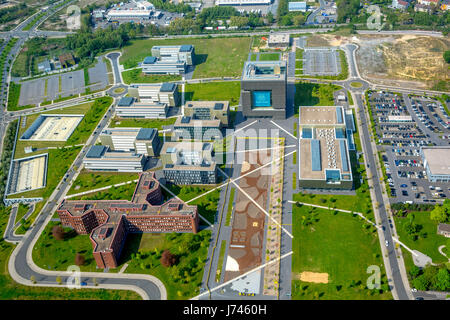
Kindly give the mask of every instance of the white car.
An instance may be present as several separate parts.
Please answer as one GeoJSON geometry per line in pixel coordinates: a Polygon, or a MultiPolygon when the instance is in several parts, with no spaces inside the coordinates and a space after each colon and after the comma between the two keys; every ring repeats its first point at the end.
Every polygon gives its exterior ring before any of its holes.
{"type": "Polygon", "coordinates": [[[389,242],[387,240],[385,242],[387,248],[389,246],[389,242]]]}

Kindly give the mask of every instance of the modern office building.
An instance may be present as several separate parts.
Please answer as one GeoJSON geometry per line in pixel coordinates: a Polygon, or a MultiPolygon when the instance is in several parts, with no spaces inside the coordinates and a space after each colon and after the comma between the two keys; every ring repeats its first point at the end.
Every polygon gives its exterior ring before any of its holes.
{"type": "Polygon", "coordinates": [[[247,61],[244,66],[243,73],[241,80],[241,103],[243,110],[243,115],[248,118],[253,117],[262,117],[278,119],[286,119],[286,90],[287,86],[286,69],[286,61],[247,61]]]}
{"type": "Polygon", "coordinates": [[[143,154],[137,154],[136,152],[114,151],[110,151],[108,146],[94,145],[89,150],[83,160],[84,168],[88,170],[103,171],[132,172],[143,172],[147,159],[143,154]]]}
{"type": "Polygon", "coordinates": [[[64,200],[57,209],[62,224],[73,228],[79,234],[90,234],[90,239],[93,246],[93,256],[99,268],[116,268],[119,264],[120,257],[127,235],[131,233],[191,232],[195,234],[198,230],[198,217],[197,206],[188,205],[176,199],[172,199],[164,203],[160,185],[153,173],[143,173],[140,177],[133,195],[131,201],[127,200],[64,200]]]}
{"type": "Polygon", "coordinates": [[[195,49],[193,45],[171,45],[167,46],[153,46],[151,50],[152,56],[157,58],[161,61],[171,61],[169,62],[178,61],[184,62],[188,65],[194,65],[195,61],[195,49]]]}
{"type": "Polygon", "coordinates": [[[434,182],[450,182],[450,146],[437,146],[435,147],[421,147],[420,152],[422,159],[427,175],[429,181],[434,182]]]}
{"type": "Polygon", "coordinates": [[[271,47],[288,47],[290,43],[290,36],[289,34],[281,33],[273,33],[275,34],[270,34],[268,41],[268,46],[271,47]]]}
{"type": "Polygon", "coordinates": [[[186,71],[186,64],[184,61],[172,60],[160,60],[155,57],[150,56],[145,58],[141,65],[142,67],[142,72],[148,74],[156,74],[177,75],[183,75],[186,71]]]}
{"type": "Polygon", "coordinates": [[[217,183],[217,165],[213,158],[214,156],[213,146],[211,143],[197,142],[165,142],[160,154],[163,167],[164,176],[168,180],[177,184],[213,184],[217,183]]]}
{"type": "Polygon", "coordinates": [[[229,121],[229,101],[187,101],[184,107],[184,115],[192,118],[193,119],[206,120],[210,120],[219,119],[222,126],[224,127],[228,127],[229,121]]]}
{"type": "Polygon", "coordinates": [[[318,188],[323,189],[352,189],[353,183],[347,136],[346,135],[351,133],[351,129],[346,130],[346,119],[344,109],[340,106],[334,106],[318,107],[314,106],[312,107],[300,107],[299,112],[299,130],[300,134],[299,145],[299,186],[302,188],[314,189],[318,188]]]}
{"type": "Polygon", "coordinates": [[[152,102],[135,102],[134,98],[130,97],[123,97],[118,103],[115,109],[116,116],[123,118],[134,118],[157,119],[163,119],[167,118],[168,107],[166,103],[152,102]]]}
{"type": "Polygon", "coordinates": [[[109,147],[110,149],[116,151],[131,151],[148,156],[157,157],[162,146],[161,140],[158,133],[158,130],[153,128],[106,128],[100,133],[99,138],[102,144],[109,147]]]}
{"type": "Polygon", "coordinates": [[[133,85],[133,87],[137,87],[140,101],[143,102],[161,103],[166,104],[171,107],[175,107],[180,105],[180,101],[181,99],[177,84],[173,83],[157,83],[153,84],[143,84],[133,85]]]}
{"type": "Polygon", "coordinates": [[[298,2],[289,2],[288,4],[288,8],[289,12],[295,12],[299,11],[302,12],[306,12],[307,10],[307,3],[305,2],[300,1],[298,2]]]}
{"type": "Polygon", "coordinates": [[[183,140],[189,140],[210,141],[218,139],[222,137],[221,128],[221,123],[219,119],[210,120],[206,120],[194,119],[189,116],[184,116],[182,117],[178,117],[174,125],[174,129],[172,134],[172,138],[176,141],[183,140]]]}

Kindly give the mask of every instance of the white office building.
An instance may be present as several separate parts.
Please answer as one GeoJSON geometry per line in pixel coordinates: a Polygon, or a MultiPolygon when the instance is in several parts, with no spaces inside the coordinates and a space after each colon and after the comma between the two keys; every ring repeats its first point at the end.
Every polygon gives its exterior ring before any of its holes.
{"type": "Polygon", "coordinates": [[[162,103],[166,104],[171,107],[178,106],[180,102],[180,96],[178,91],[177,84],[173,83],[159,83],[154,84],[144,84],[134,85],[137,87],[139,96],[141,102],[154,103],[162,103]]]}
{"type": "Polygon", "coordinates": [[[157,119],[163,119],[167,118],[168,107],[166,103],[152,102],[134,102],[134,99],[129,97],[123,97],[119,102],[115,109],[117,117],[126,118],[134,118],[157,119]]]}
{"type": "Polygon", "coordinates": [[[179,61],[184,62],[188,65],[193,65],[194,61],[195,51],[194,46],[190,45],[174,45],[170,46],[153,46],[151,50],[152,56],[157,58],[161,61],[166,61],[170,62],[179,61]]]}
{"type": "Polygon", "coordinates": [[[88,170],[103,171],[132,172],[143,172],[146,162],[146,157],[142,154],[138,154],[134,152],[112,151],[111,152],[107,146],[95,145],[90,148],[83,160],[84,168],[88,170]]]}
{"type": "Polygon", "coordinates": [[[172,60],[159,60],[154,57],[146,57],[141,65],[143,73],[150,74],[160,74],[177,75],[181,75],[185,73],[186,69],[186,64],[184,61],[172,60]]]}

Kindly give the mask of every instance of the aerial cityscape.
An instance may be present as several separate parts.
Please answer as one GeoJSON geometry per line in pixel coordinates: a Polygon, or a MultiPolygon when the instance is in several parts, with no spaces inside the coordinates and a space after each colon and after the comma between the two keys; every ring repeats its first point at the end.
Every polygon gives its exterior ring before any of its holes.
{"type": "Polygon", "coordinates": [[[267,307],[279,300],[399,300],[450,300],[450,0],[311,0],[129,0],[0,0],[0,195],[0,285],[0,300],[191,300],[193,304],[172,314],[210,316],[267,315],[267,307]],[[201,307],[208,300],[231,300],[251,306],[244,310],[201,307]]]}

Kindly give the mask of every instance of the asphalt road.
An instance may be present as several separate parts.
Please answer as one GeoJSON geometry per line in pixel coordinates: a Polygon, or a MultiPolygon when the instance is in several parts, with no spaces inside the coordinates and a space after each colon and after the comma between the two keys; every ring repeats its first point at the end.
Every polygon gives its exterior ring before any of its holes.
{"type": "Polygon", "coordinates": [[[372,179],[374,187],[375,199],[371,199],[379,203],[378,211],[380,215],[382,227],[384,227],[384,238],[389,242],[388,251],[388,257],[390,265],[392,278],[393,278],[393,284],[389,284],[394,286],[400,300],[409,300],[409,298],[403,283],[398,263],[397,256],[394,248],[394,244],[387,214],[382,195],[382,188],[379,182],[380,178],[376,169],[375,157],[373,156],[374,152],[371,145],[369,129],[370,123],[366,117],[365,109],[362,94],[356,94],[356,100],[355,102],[358,106],[358,110],[361,121],[361,125],[363,129],[363,134],[360,136],[365,147],[365,151],[367,155],[368,163],[365,164],[374,170],[371,170],[372,175],[372,179]]]}

